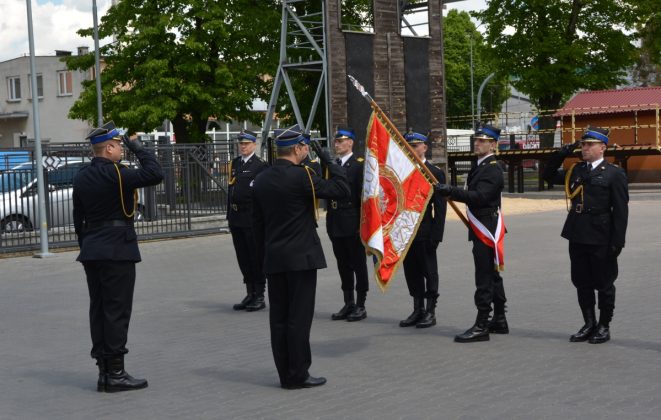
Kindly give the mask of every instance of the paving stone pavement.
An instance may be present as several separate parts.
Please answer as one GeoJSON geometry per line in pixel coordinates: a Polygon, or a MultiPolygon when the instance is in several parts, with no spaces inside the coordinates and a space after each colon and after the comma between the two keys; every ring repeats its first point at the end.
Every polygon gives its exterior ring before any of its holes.
{"type": "Polygon", "coordinates": [[[613,339],[606,344],[568,343],[568,337],[583,324],[570,281],[566,241],[559,236],[565,214],[559,211],[507,217],[505,288],[509,299],[510,335],[493,335],[489,343],[455,344],[452,337],[470,326],[474,320],[472,260],[465,227],[454,221],[447,222],[445,240],[439,248],[440,296],[437,327],[423,330],[398,327],[398,321],[409,315],[411,304],[401,270],[385,294],[372,282],[367,302],[368,319],[354,323],[330,320],[330,314],[341,307],[340,281],[324,226],[319,229],[330,268],[319,271],[316,310],[312,331],[313,374],[326,376],[329,383],[321,388],[289,391],[279,388],[269,343],[268,312],[236,312],[230,307],[244,296],[229,234],[141,244],[144,261],[139,266],[126,363],[129,373],[150,380],[147,390],[115,394],[96,393],[96,368],[89,356],[90,343],[87,318],[88,299],[82,267],[75,262],[76,252],[64,252],[45,260],[22,257],[0,259],[0,419],[388,419],[611,419],[658,418],[661,407],[661,351],[659,259],[661,246],[658,201],[632,201],[627,245],[620,258],[617,305],[612,326],[613,339]]]}

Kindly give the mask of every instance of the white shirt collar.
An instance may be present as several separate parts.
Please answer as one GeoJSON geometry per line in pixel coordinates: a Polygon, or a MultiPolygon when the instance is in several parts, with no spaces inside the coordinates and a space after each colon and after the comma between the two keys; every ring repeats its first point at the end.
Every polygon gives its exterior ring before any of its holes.
{"type": "Polygon", "coordinates": [[[479,166],[483,161],[489,157],[495,155],[492,153],[490,154],[489,154],[477,160],[477,166],[479,166]]]}
{"type": "Polygon", "coordinates": [[[353,152],[351,152],[342,157],[340,157],[341,161],[341,163],[342,167],[353,154],[353,152]]]}
{"type": "Polygon", "coordinates": [[[245,163],[255,154],[254,152],[252,153],[247,157],[243,157],[243,156],[241,157],[244,164],[245,163]]]}
{"type": "Polygon", "coordinates": [[[591,165],[591,170],[596,168],[605,160],[602,158],[598,160],[591,163],[587,161],[588,165],[591,165]]]}

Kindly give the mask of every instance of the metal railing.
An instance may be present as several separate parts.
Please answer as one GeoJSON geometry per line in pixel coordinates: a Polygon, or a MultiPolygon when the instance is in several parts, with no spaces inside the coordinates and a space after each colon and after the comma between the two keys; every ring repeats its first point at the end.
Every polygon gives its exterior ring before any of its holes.
{"type": "MultiPolygon", "coordinates": [[[[162,166],[165,178],[162,183],[154,187],[140,189],[135,220],[136,230],[140,238],[150,238],[184,236],[217,232],[226,228],[226,210],[229,163],[235,152],[232,143],[226,141],[200,144],[171,144],[167,138],[162,138],[145,146],[155,152],[162,166]]],[[[44,159],[49,247],[63,247],[76,245],[76,236],[73,228],[72,211],[73,178],[81,166],[87,165],[91,159],[89,145],[67,144],[63,145],[50,145],[44,148],[44,159]]],[[[39,220],[36,189],[36,177],[32,168],[31,160],[14,169],[0,171],[2,177],[0,211],[0,254],[35,249],[39,248],[39,220]]],[[[128,151],[126,156],[129,167],[139,165],[128,151]]]]}

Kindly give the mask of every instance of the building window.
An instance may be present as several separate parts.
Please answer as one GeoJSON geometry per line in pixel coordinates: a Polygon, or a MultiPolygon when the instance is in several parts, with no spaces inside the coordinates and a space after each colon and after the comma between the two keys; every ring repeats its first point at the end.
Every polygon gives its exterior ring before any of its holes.
{"type": "Polygon", "coordinates": [[[73,93],[73,89],[72,72],[70,71],[58,71],[58,96],[71,96],[73,93]]]}
{"type": "Polygon", "coordinates": [[[10,101],[17,101],[21,99],[21,90],[20,77],[18,76],[7,77],[8,95],[10,101]]]}
{"type": "Polygon", "coordinates": [[[347,31],[371,33],[374,33],[374,16],[372,0],[342,0],[340,4],[341,6],[341,20],[340,24],[342,30],[347,31]]]}
{"type": "MultiPolygon", "coordinates": [[[[37,74],[36,80],[37,86],[37,94],[38,98],[43,98],[43,78],[41,74],[37,74]]],[[[31,90],[32,89],[31,84],[31,75],[28,75],[28,79],[29,83],[28,84],[29,98],[31,99],[33,98],[31,90]]]]}

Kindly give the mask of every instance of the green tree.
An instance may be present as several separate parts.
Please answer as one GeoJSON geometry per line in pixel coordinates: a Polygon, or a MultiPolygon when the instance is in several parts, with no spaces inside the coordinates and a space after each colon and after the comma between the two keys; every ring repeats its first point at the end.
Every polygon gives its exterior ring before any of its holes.
{"type": "Polygon", "coordinates": [[[647,3],[648,18],[645,20],[642,19],[637,26],[640,43],[640,54],[634,67],[633,76],[634,83],[641,86],[661,86],[661,0],[652,0],[647,3]]]}
{"type": "MultiPolygon", "coordinates": [[[[467,12],[461,12],[451,9],[443,20],[444,49],[446,95],[446,112],[448,119],[448,125],[452,128],[472,128],[471,99],[472,93],[477,95],[480,84],[494,71],[488,57],[485,53],[486,48],[482,34],[477,29],[467,12]],[[473,93],[471,90],[470,76],[471,72],[471,42],[472,44],[473,77],[473,93]]],[[[507,86],[507,75],[501,75],[490,80],[488,85],[493,93],[489,101],[482,101],[482,109],[478,111],[483,115],[499,113],[502,105],[509,95],[509,90],[507,86]]],[[[474,106],[477,107],[477,98],[474,98],[474,106]]]]}
{"type": "Polygon", "coordinates": [[[552,112],[559,107],[574,93],[580,89],[601,89],[612,88],[623,82],[626,75],[625,69],[633,64],[636,58],[635,35],[633,31],[640,18],[640,0],[498,0],[488,0],[486,10],[474,14],[487,28],[487,44],[491,46],[486,52],[492,58],[498,74],[514,76],[513,87],[528,95],[541,112],[547,111],[540,118],[540,130],[547,130],[546,134],[541,136],[541,147],[552,147],[554,122],[552,112]]]}
{"type": "MultiPolygon", "coordinates": [[[[216,117],[223,120],[247,120],[258,122],[262,117],[249,110],[254,98],[269,98],[269,83],[263,76],[274,71],[277,61],[277,41],[279,32],[280,10],[277,0],[230,0],[222,1],[200,0],[136,0],[119,2],[103,17],[99,27],[99,37],[114,37],[115,41],[101,48],[100,52],[104,59],[105,67],[101,74],[104,118],[133,131],[149,131],[161,125],[164,119],[171,119],[178,143],[206,141],[205,133],[208,117],[216,117]]],[[[83,94],[70,111],[70,117],[96,122],[96,95],[94,81],[85,82],[83,94]]],[[[70,69],[87,69],[93,65],[93,53],[85,56],[69,57],[66,61],[70,69]]],[[[92,36],[92,29],[88,28],[78,31],[82,36],[92,36]]]]}

